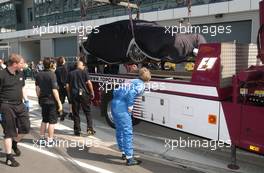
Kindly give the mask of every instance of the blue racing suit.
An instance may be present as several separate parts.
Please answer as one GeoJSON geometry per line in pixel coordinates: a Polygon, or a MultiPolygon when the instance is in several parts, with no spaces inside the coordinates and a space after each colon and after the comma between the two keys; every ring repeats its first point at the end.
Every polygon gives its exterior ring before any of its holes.
{"type": "Polygon", "coordinates": [[[126,157],[129,158],[133,156],[133,137],[132,120],[132,116],[130,112],[128,112],[128,108],[132,109],[133,107],[135,98],[143,94],[144,90],[144,82],[139,79],[135,79],[131,81],[131,82],[128,86],[124,87],[123,86],[118,88],[114,90],[113,95],[112,105],[111,109],[116,129],[116,136],[118,147],[121,152],[125,153],[126,157]]]}

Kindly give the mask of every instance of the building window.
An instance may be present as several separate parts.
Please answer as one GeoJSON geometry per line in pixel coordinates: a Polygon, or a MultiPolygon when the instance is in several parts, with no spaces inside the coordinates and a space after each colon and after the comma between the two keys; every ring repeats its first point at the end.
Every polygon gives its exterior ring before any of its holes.
{"type": "Polygon", "coordinates": [[[28,14],[28,22],[33,22],[33,13],[32,8],[28,8],[27,10],[28,14]]]}

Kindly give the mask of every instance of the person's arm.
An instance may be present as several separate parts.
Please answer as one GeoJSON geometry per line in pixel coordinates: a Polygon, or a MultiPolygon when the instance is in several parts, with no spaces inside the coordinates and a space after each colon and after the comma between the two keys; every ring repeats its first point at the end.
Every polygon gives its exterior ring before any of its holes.
{"type": "Polygon", "coordinates": [[[68,71],[67,67],[64,65],[63,68],[63,82],[62,82],[65,89],[66,87],[66,86],[68,79],[69,74],[68,71]]]}
{"type": "Polygon", "coordinates": [[[62,104],[60,100],[59,94],[57,89],[52,89],[52,92],[55,99],[58,105],[58,112],[61,112],[62,110],[62,104]]]}
{"type": "Polygon", "coordinates": [[[128,92],[127,96],[128,106],[128,112],[132,112],[134,104],[134,102],[135,98],[138,93],[135,88],[131,88],[128,92]]]}
{"type": "Polygon", "coordinates": [[[29,111],[29,101],[27,96],[27,92],[25,86],[22,87],[22,92],[25,108],[26,106],[27,111],[29,111]]]}
{"type": "Polygon", "coordinates": [[[66,83],[66,90],[69,97],[71,96],[70,93],[70,87],[69,83],[66,83]]]}
{"type": "Polygon", "coordinates": [[[52,78],[51,76],[52,91],[54,97],[57,103],[58,107],[58,112],[61,112],[62,110],[62,104],[60,100],[58,89],[57,79],[55,74],[54,72],[52,78]]]}
{"type": "Polygon", "coordinates": [[[65,88],[67,92],[68,96],[68,98],[69,96],[71,100],[70,88],[71,76],[69,72],[67,75],[67,76],[65,88]]]}
{"type": "MultiPolygon", "coordinates": [[[[27,107],[28,105],[28,100],[27,95],[27,91],[25,87],[25,80],[23,80],[22,94],[22,95],[24,102],[24,104],[25,102],[27,107]]],[[[22,73],[22,75],[23,75],[23,74],[22,73]]]]}
{"type": "Polygon", "coordinates": [[[40,97],[40,92],[39,81],[39,77],[37,74],[35,81],[35,87],[37,88],[35,88],[37,96],[38,97],[40,97]]]}
{"type": "Polygon", "coordinates": [[[37,84],[36,86],[36,91],[37,97],[40,97],[40,88],[37,84]]]}
{"type": "Polygon", "coordinates": [[[138,84],[130,84],[133,86],[131,87],[130,88],[127,95],[128,108],[128,112],[132,112],[134,106],[134,102],[135,98],[139,95],[140,92],[141,94],[143,89],[144,91],[144,86],[143,86],[140,84],[136,85],[138,84]]]}
{"type": "Polygon", "coordinates": [[[23,99],[24,101],[28,101],[27,92],[25,86],[23,86],[22,89],[23,99]]]}
{"type": "Polygon", "coordinates": [[[89,90],[91,97],[92,101],[93,100],[95,96],[92,83],[89,76],[88,72],[86,69],[85,75],[85,79],[87,87],[89,90]]]}
{"type": "Polygon", "coordinates": [[[91,99],[93,100],[95,96],[94,93],[93,86],[91,80],[88,80],[86,83],[88,88],[90,92],[90,94],[92,98],[91,99]]]}

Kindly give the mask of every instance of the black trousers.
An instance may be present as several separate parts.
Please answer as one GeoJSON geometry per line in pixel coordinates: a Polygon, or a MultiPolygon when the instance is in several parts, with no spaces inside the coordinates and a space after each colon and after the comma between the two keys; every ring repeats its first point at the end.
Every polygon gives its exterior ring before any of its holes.
{"type": "Polygon", "coordinates": [[[80,118],[79,113],[81,107],[86,117],[87,125],[87,129],[89,128],[93,128],[93,124],[92,117],[90,113],[90,101],[88,100],[83,100],[78,97],[75,97],[71,99],[72,103],[73,116],[74,122],[74,130],[75,132],[79,132],[81,131],[80,122],[80,118]]]}
{"type": "Polygon", "coordinates": [[[65,102],[66,96],[70,105],[71,103],[71,101],[68,96],[66,89],[62,86],[60,86],[59,89],[59,95],[61,103],[64,104],[65,102]]]}

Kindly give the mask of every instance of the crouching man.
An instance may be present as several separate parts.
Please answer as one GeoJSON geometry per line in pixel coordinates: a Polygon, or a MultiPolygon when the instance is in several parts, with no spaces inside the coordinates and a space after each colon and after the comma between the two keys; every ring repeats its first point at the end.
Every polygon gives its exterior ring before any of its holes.
{"type": "Polygon", "coordinates": [[[126,87],[120,87],[113,92],[113,97],[111,109],[116,129],[116,137],[119,150],[122,152],[122,158],[123,160],[127,159],[127,164],[128,166],[137,165],[141,163],[141,161],[134,159],[133,154],[133,139],[132,116],[132,112],[135,98],[142,95],[144,91],[145,87],[145,82],[147,82],[151,79],[151,75],[149,70],[146,68],[141,68],[139,71],[139,79],[132,80],[130,84],[126,87]]]}

